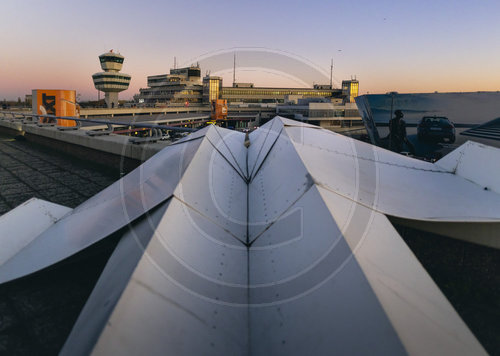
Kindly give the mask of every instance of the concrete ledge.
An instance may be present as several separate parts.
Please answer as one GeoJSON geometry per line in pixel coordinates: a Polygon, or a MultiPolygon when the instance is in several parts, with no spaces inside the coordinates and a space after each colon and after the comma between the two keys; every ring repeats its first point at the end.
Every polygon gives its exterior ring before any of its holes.
{"type": "Polygon", "coordinates": [[[153,142],[140,145],[135,145],[129,142],[130,137],[112,134],[104,136],[88,136],[85,129],[70,131],[61,131],[54,127],[39,127],[33,124],[24,124],[20,122],[12,122],[4,120],[0,120],[0,130],[6,133],[14,135],[22,135],[28,140],[39,143],[75,156],[97,163],[106,164],[110,164],[116,167],[118,165],[121,169],[127,166],[127,170],[133,168],[149,158],[165,147],[171,144],[169,141],[163,141],[153,142]]]}
{"type": "Polygon", "coordinates": [[[3,119],[4,120],[0,120],[0,126],[13,130],[18,132],[22,132],[23,130],[23,123],[19,122],[13,122],[9,120],[3,119]]]}

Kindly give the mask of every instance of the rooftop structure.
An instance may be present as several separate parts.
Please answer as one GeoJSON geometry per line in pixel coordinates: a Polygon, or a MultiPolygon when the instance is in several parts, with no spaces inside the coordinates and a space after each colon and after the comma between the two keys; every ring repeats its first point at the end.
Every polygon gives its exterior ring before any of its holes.
{"type": "Polygon", "coordinates": [[[234,82],[232,86],[235,88],[254,88],[254,83],[248,83],[238,82],[234,82]]]}
{"type": "Polygon", "coordinates": [[[343,80],[342,83],[342,95],[345,99],[344,98],[345,102],[349,103],[353,103],[355,102],[355,98],[359,95],[359,81],[355,79],[350,79],[352,80],[343,80]]]}
{"type": "Polygon", "coordinates": [[[141,102],[148,104],[152,104],[161,103],[173,105],[185,105],[186,102],[190,104],[201,104],[202,100],[202,92],[201,71],[199,65],[195,65],[188,67],[171,69],[169,74],[165,74],[148,76],[147,81],[149,88],[141,88],[137,99],[141,102]]]}
{"type": "Polygon", "coordinates": [[[96,89],[105,92],[105,101],[108,108],[114,108],[119,106],[118,98],[118,93],[125,90],[129,87],[131,76],[124,73],[119,73],[123,66],[124,58],[121,54],[113,52],[111,49],[110,51],[99,56],[100,64],[104,72],[95,73],[92,76],[94,83],[96,89]]]}
{"type": "Polygon", "coordinates": [[[221,77],[208,75],[203,78],[203,96],[202,100],[204,104],[208,104],[212,102],[221,98],[221,94],[223,81],[221,77]]]}
{"type": "Polygon", "coordinates": [[[334,130],[345,124],[351,126],[354,124],[360,127],[363,123],[356,105],[356,103],[349,103],[340,98],[334,98],[329,100],[324,98],[297,98],[290,96],[289,99],[290,101],[284,104],[280,104],[276,106],[276,114],[293,119],[302,121],[306,121],[311,124],[319,126],[323,128],[334,130]]]}
{"type": "Polygon", "coordinates": [[[499,248],[500,190],[498,166],[482,166],[478,158],[488,161],[498,160],[499,150],[469,143],[435,163],[419,161],[306,124],[278,117],[248,135],[210,125],[165,148],[135,170],[73,210],[37,202],[3,216],[3,231],[17,231],[6,235],[0,261],[0,283],[8,282],[60,262],[97,242],[120,233],[120,239],[63,348],[61,355],[124,353],[193,355],[248,354],[329,354],[334,350],[341,354],[486,354],[482,347],[390,223],[395,217],[404,223],[446,233],[450,237],[499,248]],[[29,219],[29,226],[18,223],[29,219]]]}

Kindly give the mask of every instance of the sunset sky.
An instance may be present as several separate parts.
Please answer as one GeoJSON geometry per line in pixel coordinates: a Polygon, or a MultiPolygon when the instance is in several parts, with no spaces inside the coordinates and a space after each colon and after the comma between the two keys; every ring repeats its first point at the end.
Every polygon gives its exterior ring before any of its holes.
{"type": "MultiPolygon", "coordinates": [[[[100,1],[21,0],[2,2],[0,28],[0,99],[17,99],[37,88],[76,89],[82,100],[98,98],[90,75],[101,70],[97,56],[113,48],[125,56],[123,71],[133,76],[130,88],[119,96],[124,99],[130,98],[145,86],[147,75],[167,73],[176,55],[178,65],[193,63],[207,57],[207,53],[231,53],[232,49],[258,48],[263,57],[257,68],[242,67],[237,72],[237,80],[264,86],[300,86],[295,78],[299,77],[309,86],[314,79],[300,77],[296,67],[266,65],[266,51],[301,59],[306,66],[317,68],[328,75],[331,57],[335,63],[334,72],[335,84],[354,75],[359,80],[361,93],[457,91],[500,91],[500,27],[498,23],[500,4],[499,0],[463,1],[420,0],[294,1],[181,0],[177,1],[100,1]]],[[[230,65],[218,69],[225,80],[225,85],[230,85],[232,74],[230,65]]],[[[238,53],[238,62],[245,63],[245,52],[238,53]]],[[[202,67],[202,73],[218,70],[202,67]]]]}

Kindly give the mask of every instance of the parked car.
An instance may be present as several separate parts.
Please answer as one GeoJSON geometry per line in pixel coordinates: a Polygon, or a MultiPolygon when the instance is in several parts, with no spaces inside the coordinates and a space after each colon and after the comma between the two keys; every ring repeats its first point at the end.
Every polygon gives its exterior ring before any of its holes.
{"type": "Polygon", "coordinates": [[[431,116],[426,116],[422,118],[417,127],[417,136],[419,140],[431,140],[441,142],[445,142],[446,140],[450,143],[454,143],[456,138],[455,133],[455,128],[453,124],[449,119],[445,117],[431,116]]]}

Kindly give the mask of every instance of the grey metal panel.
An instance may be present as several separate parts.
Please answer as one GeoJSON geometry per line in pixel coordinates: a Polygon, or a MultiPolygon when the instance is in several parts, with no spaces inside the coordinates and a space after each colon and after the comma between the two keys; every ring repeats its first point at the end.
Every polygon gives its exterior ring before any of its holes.
{"type": "MultiPolygon", "coordinates": [[[[286,133],[282,133],[269,153],[266,159],[262,164],[260,169],[249,185],[249,212],[248,219],[249,241],[253,241],[261,233],[265,230],[267,226],[287,212],[287,211],[296,200],[305,193],[313,183],[311,178],[296,152],[286,133]]],[[[249,153],[258,148],[258,146],[250,146],[249,153]]]]}
{"type": "Polygon", "coordinates": [[[397,333],[407,352],[411,354],[432,355],[484,355],[485,351],[422,266],[385,216],[362,205],[355,204],[351,217],[345,220],[346,215],[342,208],[352,203],[348,199],[319,187],[318,191],[334,219],[349,222],[343,229],[343,235],[363,273],[374,291],[386,314],[397,333]]]}
{"type": "MultiPolygon", "coordinates": [[[[264,232],[250,249],[250,330],[252,350],[258,353],[287,354],[330,354],[333,349],[340,353],[404,353],[408,351],[414,354],[484,354],[482,348],[384,216],[373,210],[378,205],[381,194],[390,197],[390,189],[380,191],[378,183],[380,172],[394,167],[399,170],[451,176],[428,163],[415,162],[404,157],[397,157],[391,162],[391,153],[382,152],[381,156],[389,163],[396,162],[394,166],[386,164],[378,165],[379,155],[370,146],[342,137],[334,142],[328,142],[334,135],[313,129],[300,129],[285,126],[286,134],[294,130],[294,146],[300,155],[287,154],[286,166],[290,166],[297,157],[306,165],[315,183],[291,208],[302,212],[300,225],[295,220],[277,221],[264,232]],[[385,325],[385,332],[378,333],[380,325],[385,325]],[[343,186],[342,194],[332,192],[343,186]],[[364,248],[367,237],[371,247],[364,248]],[[435,172],[429,172],[426,168],[434,168],[435,172]],[[434,310],[430,316],[425,310],[434,310]],[[357,258],[358,249],[362,263],[357,258]],[[323,192],[320,197],[317,188],[323,192]]],[[[273,153],[280,141],[279,139],[261,170],[265,172],[265,164],[285,169],[281,159],[274,159],[273,153]]],[[[399,181],[393,176],[391,182],[406,188],[406,199],[414,198],[405,178],[399,181]]],[[[250,216],[253,209],[259,209],[259,204],[250,204],[250,216]]],[[[278,173],[272,177],[284,181],[278,173]]]]}
{"type": "Polygon", "coordinates": [[[212,283],[230,286],[246,288],[247,283],[246,270],[246,247],[232,238],[225,230],[214,224],[200,214],[190,208],[177,199],[174,199],[157,227],[154,240],[146,252],[155,262],[159,266],[165,266],[162,270],[180,282],[184,282],[186,287],[189,287],[188,281],[181,278],[181,275],[185,276],[191,273],[195,275],[189,278],[196,282],[200,281],[199,285],[193,285],[190,289],[198,292],[207,298],[211,295],[198,288],[203,284],[210,288],[212,283]],[[182,264],[186,269],[185,274],[180,269],[182,264]],[[176,266],[175,271],[171,266],[176,266]]]}
{"type": "Polygon", "coordinates": [[[343,194],[351,199],[355,199],[357,192],[357,166],[355,150],[352,141],[345,140],[334,137],[321,131],[316,130],[292,127],[288,127],[284,130],[291,139],[297,152],[302,158],[303,164],[307,167],[313,167],[309,171],[312,176],[318,184],[329,185],[333,189],[338,190],[343,194]]]}
{"type": "Polygon", "coordinates": [[[279,297],[269,295],[270,300],[261,300],[262,303],[268,303],[294,297],[306,292],[334,271],[334,266],[337,260],[339,268],[351,255],[350,250],[344,247],[338,246],[343,238],[342,233],[350,215],[350,210],[354,204],[346,199],[337,208],[345,214],[342,220],[334,220],[322,199],[316,186],[313,186],[293,204],[289,210],[294,212],[289,216],[279,219],[266,230],[256,241],[250,249],[250,286],[256,290],[271,286],[277,290],[283,287],[279,297]],[[324,259],[329,257],[336,256],[329,263],[324,259]],[[327,263],[326,269],[321,266],[327,263]]]}
{"type": "Polygon", "coordinates": [[[68,220],[58,232],[64,238],[74,226],[81,231],[60,248],[54,240],[30,247],[33,256],[41,251],[48,254],[48,247],[55,249],[55,257],[44,257],[47,265],[72,251],[77,251],[121,223],[145,216],[133,229],[144,242],[153,235],[141,258],[128,233],[120,243],[72,333],[64,351],[100,354],[257,354],[329,354],[333,353],[424,354],[480,354],[484,351],[413,255],[381,211],[385,209],[418,217],[429,210],[433,219],[441,219],[448,209],[455,215],[465,211],[460,221],[466,221],[496,204],[498,194],[486,191],[477,205],[469,206],[478,186],[431,163],[417,161],[322,130],[277,118],[250,135],[252,143],[247,151],[241,149],[243,134],[208,127],[199,138],[172,145],[137,170],[77,209],[77,218],[68,220]],[[241,178],[240,164],[245,152],[254,169],[254,179],[249,182],[241,178]],[[435,199],[448,208],[423,206],[422,201],[431,202],[435,199]],[[445,198],[463,202],[468,209],[451,206],[445,198]],[[247,227],[254,242],[249,250],[245,245],[247,227]],[[416,189],[414,184],[428,181],[432,188],[416,189]],[[454,198],[450,191],[464,189],[463,198],[454,198]],[[437,192],[438,183],[444,185],[444,193],[437,192]],[[153,208],[170,197],[169,203],[153,208]]]}
{"type": "MultiPolygon", "coordinates": [[[[172,202],[158,226],[157,231],[101,336],[94,352],[98,354],[116,352],[163,354],[167,350],[175,354],[297,354],[365,353],[402,354],[408,351],[418,354],[449,351],[482,353],[482,349],[384,216],[372,208],[379,208],[381,195],[391,198],[391,189],[379,189],[380,176],[397,186],[409,200],[415,194],[408,185],[414,172],[443,176],[453,176],[429,163],[416,161],[314,128],[306,128],[287,123],[278,140],[270,139],[266,129],[253,136],[261,143],[251,145],[248,152],[259,172],[249,184],[248,227],[252,237],[263,232],[251,247],[248,266],[245,248],[234,239],[234,227],[224,230],[225,220],[215,215],[214,202],[230,202],[226,175],[237,174],[226,154],[224,159],[205,141],[186,172],[172,202]],[[199,187],[213,176],[206,193],[199,187]],[[417,291],[406,280],[420,286],[417,291]],[[402,173],[403,180],[392,176],[402,173]]],[[[398,209],[398,196],[385,204],[390,208],[398,209]]],[[[236,200],[243,206],[246,201],[242,198],[236,200]]]]}
{"type": "Polygon", "coordinates": [[[116,247],[77,320],[61,351],[60,355],[88,355],[92,350],[124,290],[130,281],[131,276],[155,232],[156,227],[163,216],[171,200],[154,209],[135,224],[131,225],[130,230],[124,234],[116,247]]]}
{"type": "Polygon", "coordinates": [[[442,221],[500,221],[500,195],[492,191],[487,191],[482,187],[456,175],[450,174],[439,174],[423,171],[412,171],[395,167],[388,167],[380,172],[380,179],[378,187],[380,196],[378,209],[386,214],[415,219],[442,221]],[[398,185],[394,180],[400,180],[398,185]]]}
{"type": "Polygon", "coordinates": [[[199,298],[185,291],[164,277],[164,275],[147,260],[140,268],[131,281],[104,330],[92,354],[97,355],[144,355],[248,355],[247,328],[247,308],[223,305],[199,298]]]}
{"type": "MultiPolygon", "coordinates": [[[[335,277],[330,279],[309,294],[289,301],[272,305],[252,305],[250,312],[250,339],[253,355],[360,355],[364,354],[383,355],[401,355],[406,354],[404,349],[357,263],[352,258],[335,277]]],[[[250,300],[256,295],[252,290],[250,300]]]]}
{"type": "MultiPolygon", "coordinates": [[[[249,188],[249,228],[252,239],[258,230],[266,229],[255,241],[250,250],[250,330],[252,350],[255,354],[331,354],[332,350],[340,354],[370,352],[404,354],[404,349],[372,290],[355,261],[351,259],[352,253],[342,236],[341,229],[349,215],[345,216],[344,221],[336,222],[326,207],[293,144],[286,133],[282,132],[249,188]],[[257,225],[262,219],[265,224],[257,225]]],[[[353,202],[347,200],[340,210],[348,212],[353,202]]]]}
{"type": "Polygon", "coordinates": [[[500,217],[500,195],[471,182],[436,165],[407,157],[373,146],[322,130],[300,129],[293,127],[285,127],[286,132],[292,137],[296,149],[313,178],[319,184],[350,199],[371,207],[385,214],[412,219],[443,221],[498,221],[500,217]],[[371,204],[375,199],[375,195],[379,196],[376,205],[371,204]]]}
{"type": "Polygon", "coordinates": [[[314,186],[293,206],[303,211],[301,236],[297,239],[296,228],[274,223],[250,250],[250,321],[252,350],[258,354],[330,354],[333,349],[340,354],[364,353],[385,354],[403,353],[422,354],[484,354],[482,348],[385,217],[330,191],[314,186]]]}
{"type": "Polygon", "coordinates": [[[210,137],[208,135],[202,143],[195,157],[179,183],[174,193],[176,197],[211,220],[222,228],[228,230],[234,237],[242,242],[246,242],[247,198],[247,189],[246,182],[219,152],[212,145],[209,141],[210,137]]]}
{"type": "Polygon", "coordinates": [[[215,130],[221,139],[217,141],[212,139],[212,135],[210,136],[210,140],[215,146],[217,150],[231,162],[239,170],[243,177],[248,177],[246,158],[247,160],[247,149],[244,144],[245,140],[245,135],[239,132],[221,128],[214,126],[215,130]]]}
{"type": "Polygon", "coordinates": [[[249,176],[252,180],[258,171],[259,167],[265,159],[268,153],[275,142],[278,138],[283,127],[283,125],[279,117],[272,120],[251,133],[249,134],[250,144],[248,152],[248,168],[249,176]]]}
{"type": "Polygon", "coordinates": [[[39,236],[12,258],[0,266],[0,283],[24,276],[46,267],[63,259],[98,241],[123,227],[172,195],[177,184],[189,163],[199,147],[201,140],[193,140],[180,145],[168,146],[129,174],[82,204],[39,236]]]}
{"type": "MultiPolygon", "coordinates": [[[[302,237],[297,240],[292,232],[290,244],[261,250],[257,250],[252,247],[250,251],[250,321],[252,352],[256,354],[291,355],[313,354],[318,355],[343,354],[405,354],[405,350],[358,264],[352,257],[351,251],[343,237],[339,233],[340,229],[324,205],[316,187],[312,187],[295,205],[304,211],[302,237]]],[[[268,231],[270,237],[286,234],[286,231],[273,224],[268,231]]]]}
{"type": "Polygon", "coordinates": [[[67,207],[42,200],[36,198],[32,198],[8,212],[0,217],[0,265],[17,254],[21,250],[35,239],[41,232],[46,230],[65,215],[73,210],[67,207]]]}
{"type": "Polygon", "coordinates": [[[247,267],[247,252],[245,247],[224,244],[233,239],[225,231],[192,210],[174,198],[157,226],[153,237],[100,337],[93,354],[164,354],[187,355],[200,354],[209,355],[232,354],[244,355],[248,353],[247,267]]]}
{"type": "Polygon", "coordinates": [[[500,166],[498,163],[500,160],[500,149],[484,145],[470,141],[467,142],[435,163],[441,167],[477,184],[484,188],[500,193],[500,166]]]}
{"type": "MultiPolygon", "coordinates": [[[[252,155],[249,151],[249,156],[253,157],[252,161],[252,165],[254,163],[258,153],[268,134],[274,124],[279,125],[278,123],[275,123],[280,120],[276,118],[269,121],[265,124],[261,126],[256,128],[256,129],[249,133],[250,145],[257,146],[256,150],[252,155]]],[[[248,167],[251,168],[253,167],[248,167]]]]}
{"type": "Polygon", "coordinates": [[[155,237],[148,247],[145,257],[153,261],[155,265],[171,279],[178,282],[195,294],[225,303],[240,304],[245,304],[247,299],[246,290],[246,248],[232,237],[229,233],[177,199],[173,200],[157,229],[155,237]],[[209,258],[204,258],[205,254],[209,258]]]}

